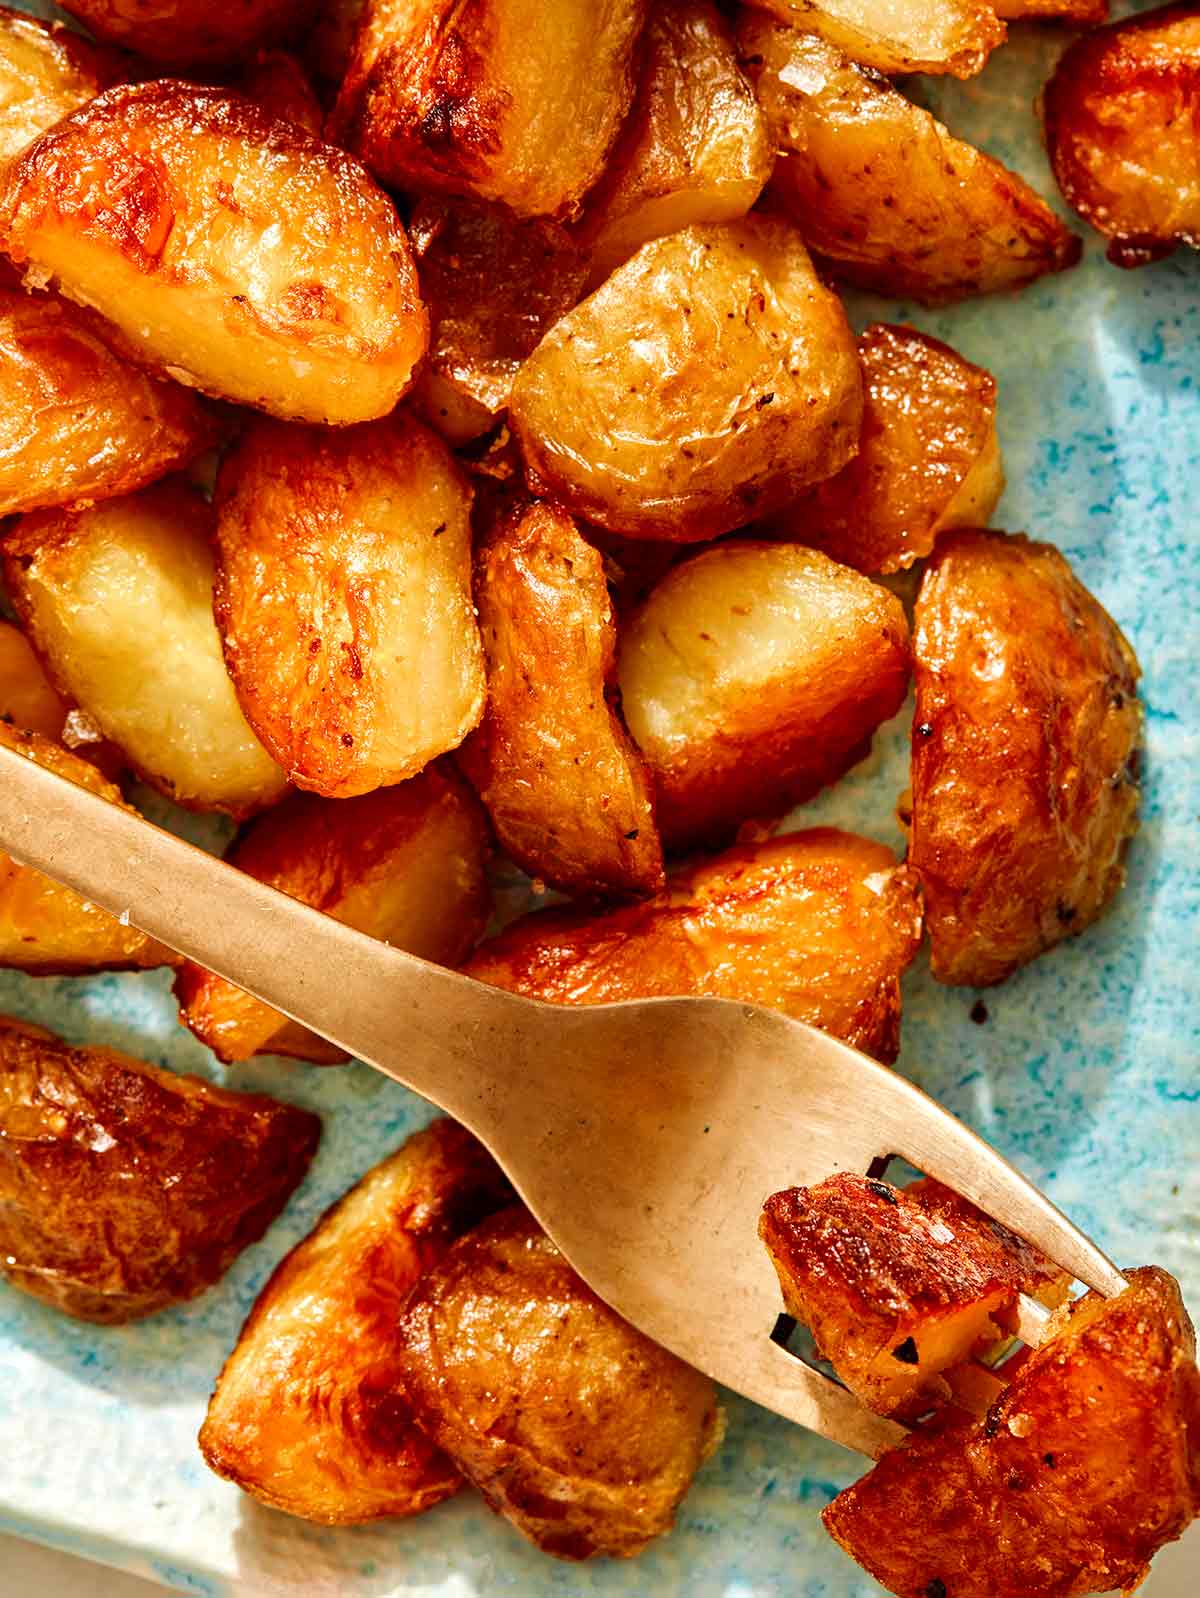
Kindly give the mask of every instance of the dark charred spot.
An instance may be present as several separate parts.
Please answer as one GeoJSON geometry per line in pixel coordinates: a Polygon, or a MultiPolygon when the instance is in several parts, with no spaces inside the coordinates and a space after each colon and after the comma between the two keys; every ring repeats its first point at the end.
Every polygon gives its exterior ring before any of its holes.
{"type": "Polygon", "coordinates": [[[639,829],[635,828],[624,835],[626,841],[635,841],[639,836],[639,829]]]}
{"type": "Polygon", "coordinates": [[[433,536],[436,537],[441,535],[446,529],[447,524],[442,521],[433,531],[433,536]]]}
{"type": "Polygon", "coordinates": [[[975,1001],[969,1012],[970,1020],[977,1025],[984,1025],[989,1019],[989,1010],[982,999],[975,1001]]]}
{"type": "Polygon", "coordinates": [[[352,735],[348,733],[343,733],[340,739],[341,745],[346,748],[353,748],[354,740],[352,735]]]}
{"type": "Polygon", "coordinates": [[[893,1206],[898,1206],[898,1200],[893,1190],[887,1185],[879,1181],[869,1180],[867,1184],[869,1190],[877,1197],[893,1206]]]}
{"type": "Polygon", "coordinates": [[[994,1405],[988,1410],[984,1424],[984,1436],[989,1439],[994,1438],[1000,1430],[1001,1420],[998,1406],[994,1405]]]}
{"type": "Polygon", "coordinates": [[[1051,1451],[1043,1456],[1043,1463],[1050,1469],[1056,1469],[1056,1456],[1051,1451]]]}
{"type": "Polygon", "coordinates": [[[932,724],[925,722],[918,724],[915,730],[918,737],[925,739],[932,737],[934,732],[932,724]]]}
{"type": "Polygon", "coordinates": [[[775,394],[772,392],[766,392],[760,396],[756,401],[756,409],[761,410],[775,401],[775,394]]]}
{"type": "Polygon", "coordinates": [[[919,1364],[919,1353],[914,1339],[909,1337],[892,1350],[892,1357],[900,1363],[911,1365],[919,1364]]]}
{"type": "Polygon", "coordinates": [[[947,1588],[945,1582],[940,1578],[933,1578],[926,1586],[924,1590],[925,1598],[947,1598],[947,1588]]]}
{"type": "Polygon", "coordinates": [[[1068,926],[1075,920],[1077,913],[1077,908],[1060,899],[1056,905],[1056,913],[1059,921],[1063,926],[1068,926]]]}
{"type": "Polygon", "coordinates": [[[1015,1471],[1010,1472],[1006,1479],[1006,1486],[1009,1490],[1016,1491],[1023,1491],[1028,1487],[1029,1483],[1027,1478],[1021,1471],[1015,1471]]]}

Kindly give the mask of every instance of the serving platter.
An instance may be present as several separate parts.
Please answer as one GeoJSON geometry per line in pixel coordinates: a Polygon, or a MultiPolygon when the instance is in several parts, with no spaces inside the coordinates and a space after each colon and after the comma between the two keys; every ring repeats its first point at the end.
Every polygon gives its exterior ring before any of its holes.
{"type": "MultiPolygon", "coordinates": [[[[985,995],[937,987],[921,959],[906,980],[901,1069],[1008,1154],[1122,1264],[1160,1263],[1179,1277],[1194,1311],[1200,1309],[1200,975],[1195,935],[1200,899],[1200,626],[1195,599],[1200,581],[1200,256],[1187,252],[1132,274],[1113,269],[1090,237],[1081,267],[1016,296],[982,300],[937,313],[860,296],[851,299],[854,321],[905,320],[942,337],[996,375],[1009,488],[993,522],[1055,542],[1126,631],[1142,661],[1147,708],[1143,823],[1130,855],[1128,886],[1105,921],[985,995]]],[[[730,1395],[726,1441],[698,1478],[673,1533],[633,1564],[560,1565],[534,1552],[468,1494],[414,1521],[338,1531],[309,1526],[258,1506],[206,1471],[194,1441],[213,1379],[267,1273],[328,1203],[432,1113],[423,1102],[360,1066],[325,1070],[269,1059],[226,1071],[177,1024],[167,973],[42,980],[0,972],[0,1009],[52,1027],[72,1041],[113,1044],[152,1061],[307,1105],[324,1117],[325,1137],[309,1178],[263,1241],[245,1253],[221,1285],[191,1305],[124,1329],[86,1327],[0,1285],[0,1528],[199,1592],[221,1595],[240,1583],[262,1592],[363,1598],[482,1598],[486,1594],[685,1594],[692,1598],[873,1598],[880,1590],[824,1536],[817,1511],[858,1472],[859,1460],[730,1395]]],[[[1054,199],[1031,105],[1065,38],[1055,29],[1018,28],[981,77],[965,84],[923,80],[918,92],[958,133],[1000,156],[1054,199]]],[[[907,783],[907,712],[884,730],[870,759],[796,818],[848,827],[902,847],[894,804],[907,783]]],[[[1153,1598],[1194,1592],[1200,1542],[1193,1530],[1142,1589],[1153,1598]]],[[[221,823],[178,814],[144,794],[146,812],[213,848],[225,841],[221,823]]]]}

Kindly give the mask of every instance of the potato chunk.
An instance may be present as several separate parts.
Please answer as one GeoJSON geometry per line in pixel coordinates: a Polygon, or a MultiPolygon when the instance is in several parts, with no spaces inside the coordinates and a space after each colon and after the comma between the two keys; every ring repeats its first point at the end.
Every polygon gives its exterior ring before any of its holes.
{"type": "Polygon", "coordinates": [[[287,779],[246,724],[224,666],[212,611],[211,510],[200,495],[173,482],[87,509],[40,512],[22,519],[4,545],[4,571],[9,593],[57,688],[79,705],[145,780],[184,806],[243,815],[279,799],[287,779]]]}
{"type": "Polygon", "coordinates": [[[96,96],[121,76],[121,62],[61,24],[42,21],[23,13],[0,6],[0,168],[6,164],[37,136],[69,113],[96,96]]]}
{"type": "Polygon", "coordinates": [[[597,284],[645,242],[697,224],[735,220],[746,214],[759,196],[774,163],[765,123],[753,92],[740,69],[728,27],[711,0],[655,0],[650,13],[637,98],[604,176],[589,199],[580,232],[591,248],[591,282],[597,284]]]}
{"type": "Polygon", "coordinates": [[[907,1191],[850,1173],[840,1173],[811,1188],[798,1187],[772,1195],[764,1204],[758,1231],[778,1274],[787,1313],[810,1329],[818,1348],[852,1392],[877,1413],[913,1418],[950,1394],[941,1374],[1015,1331],[1018,1294],[1033,1294],[1054,1305],[1063,1301],[1070,1279],[1044,1256],[940,1184],[917,1184],[907,1191]]]}
{"type": "MultiPolygon", "coordinates": [[[[489,845],[486,821],[473,794],[451,769],[434,766],[410,781],[355,799],[337,802],[299,795],[260,818],[235,843],[226,859],[237,868],[354,928],[432,962],[454,966],[467,956],[485,927],[491,909],[485,874],[489,845]]],[[[227,1064],[241,1061],[256,1053],[284,1053],[329,1064],[347,1057],[230,982],[186,961],[175,979],[182,1021],[227,1064]]]]}
{"type": "Polygon", "coordinates": [[[91,305],[117,327],[135,357],[215,396],[300,420],[343,425],[385,415],[405,391],[427,341],[427,325],[405,236],[391,203],[353,159],[226,91],[166,80],[110,90],[43,135],[10,168],[0,196],[0,239],[11,258],[40,284],[54,278],[66,297],[91,305]]]}
{"type": "Polygon", "coordinates": [[[238,63],[248,50],[301,28],[314,9],[314,0],[61,0],[64,9],[82,21],[97,37],[167,67],[238,63]]]}
{"type": "Polygon", "coordinates": [[[673,846],[727,837],[746,819],[779,816],[835,779],[868,752],[872,735],[904,703],[909,675],[908,629],[901,603],[886,590],[815,551],[795,545],[745,541],[722,544],[672,568],[621,630],[618,667],[622,704],[630,731],[650,767],[663,837],[673,846]]]}
{"type": "Polygon", "coordinates": [[[1047,144],[1055,176],[1068,203],[1083,219],[1109,238],[1108,258],[1119,266],[1134,267],[1170,254],[1179,243],[1200,249],[1200,163],[1196,159],[1197,107],[1200,102],[1200,12],[1194,4],[1160,7],[1089,34],[1064,53],[1045,91],[1043,103],[1047,144]]]}
{"type": "Polygon", "coordinates": [[[913,820],[909,858],[924,887],[933,976],[944,983],[990,985],[1095,920],[1124,883],[1123,853],[1137,823],[1139,745],[1142,723],[1137,660],[1120,630],[1053,547],[998,533],[962,531],[946,535],[926,572],[916,606],[914,640],[916,697],[912,762],[913,820]]]}
{"type": "Polygon", "coordinates": [[[551,505],[518,506],[495,526],[476,556],[475,592],[488,666],[488,700],[484,720],[459,751],[459,761],[489,810],[501,846],[525,871],[564,892],[591,894],[652,892],[663,885],[662,855],[644,763],[614,709],[616,630],[601,555],[581,537],[570,515],[551,505]]]}
{"type": "Polygon", "coordinates": [[[884,845],[831,829],[812,829],[731,851],[672,879],[654,900],[596,915],[576,909],[547,909],[526,915],[480,946],[463,970],[477,979],[546,1002],[583,1004],[677,995],[723,997],[779,1009],[886,1061],[898,1053],[901,1000],[899,978],[916,954],[921,939],[921,909],[915,878],[884,845]]]}
{"type": "Polygon", "coordinates": [[[935,304],[1024,285],[1078,263],[1082,245],[1024,180],[988,155],[955,138],[934,117],[821,38],[779,25],[753,11],[744,11],[739,29],[740,52],[759,94],[779,154],[771,190],[795,221],[813,254],[840,279],[889,296],[935,304]]]}
{"type": "Polygon", "coordinates": [[[264,421],[252,424],[222,465],[217,487],[217,566],[215,612],[231,677],[247,720],[296,785],[330,797],[346,798],[413,776],[438,755],[457,746],[482,715],[485,687],[482,651],[471,600],[470,489],[443,443],[403,412],[378,423],[337,433],[264,421]]]}
{"type": "Polygon", "coordinates": [[[79,1319],[110,1324],[124,1323],[196,1296],[220,1278],[246,1246],[262,1237],[304,1175],[320,1138],[317,1116],[264,1096],[229,1093],[192,1076],[174,1074],[105,1048],[72,1048],[49,1032],[0,1017],[0,1271],[13,1285],[79,1319]]]}
{"type": "Polygon", "coordinates": [[[541,1550],[564,1559],[634,1556],[669,1529],[693,1475],[718,1442],[723,1424],[713,1383],[638,1332],[594,1295],[522,1207],[495,1216],[461,1238],[417,1282],[401,1315],[397,1356],[407,1395],[420,1423],[492,1507],[541,1550]]]}
{"type": "Polygon", "coordinates": [[[917,1432],[823,1510],[823,1521],[833,1537],[888,1590],[905,1598],[943,1592],[956,1598],[1053,1598],[1135,1588],[1161,1546],[1179,1537],[1200,1510],[1200,1387],[1193,1330],[1173,1279],[1161,1270],[1147,1268],[1128,1272],[1129,1288],[1111,1301],[1092,1293],[1057,1312],[1050,1337],[1034,1351],[982,1422],[956,1421],[937,1430],[917,1432]]]}
{"type": "Polygon", "coordinates": [[[198,1442],[209,1467],[270,1507],[322,1524],[341,1525],[420,1513],[458,1490],[463,1480],[449,1460],[417,1426],[403,1392],[396,1325],[396,1313],[422,1273],[443,1256],[453,1240],[485,1216],[511,1202],[511,1188],[480,1144],[454,1122],[439,1118],[366,1174],[279,1264],[260,1293],[216,1384],[198,1442]]]}
{"type": "Polygon", "coordinates": [[[692,541],[713,537],[778,508],[845,464],[854,453],[861,421],[861,376],[842,303],[818,279],[798,231],[778,218],[756,215],[733,223],[693,227],[645,245],[593,294],[552,328],[522,368],[513,386],[509,413],[532,479],[577,513],[613,531],[646,538],[692,541]]]}
{"type": "Polygon", "coordinates": [[[1074,26],[1087,26],[1103,22],[1109,16],[1109,0],[989,0],[999,18],[1007,20],[1038,20],[1059,21],[1074,26]]]}
{"type": "Polygon", "coordinates": [[[1006,33],[990,0],[752,0],[753,4],[785,22],[811,30],[858,63],[890,75],[918,72],[969,77],[979,73],[992,49],[1003,42],[1006,33]]]}

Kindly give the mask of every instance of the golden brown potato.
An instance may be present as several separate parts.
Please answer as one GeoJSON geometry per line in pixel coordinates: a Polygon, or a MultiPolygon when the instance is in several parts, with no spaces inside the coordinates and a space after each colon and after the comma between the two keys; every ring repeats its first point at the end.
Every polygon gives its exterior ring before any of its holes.
{"type": "Polygon", "coordinates": [[[654,892],[663,885],[662,855],[645,766],[616,711],[615,625],[601,555],[582,538],[571,517],[554,505],[518,505],[493,528],[476,554],[474,590],[487,660],[488,696],[484,720],[459,751],[458,761],[486,804],[502,848],[528,873],[563,892],[604,895],[654,892]]]}
{"type": "Polygon", "coordinates": [[[457,746],[482,715],[485,687],[482,651],[471,600],[470,487],[442,442],[403,412],[383,421],[340,433],[256,420],[223,463],[218,480],[216,615],[229,672],[248,721],[297,786],[343,799],[413,776],[438,755],[457,746]]]}
{"type": "Polygon", "coordinates": [[[42,21],[7,7],[0,7],[0,167],[5,165],[38,135],[119,79],[122,71],[119,59],[108,54],[62,24],[42,21]]]}
{"type": "Polygon", "coordinates": [[[951,1394],[942,1373],[1015,1333],[1018,1295],[1025,1292],[1055,1306],[1065,1299],[1071,1279],[1041,1254],[940,1184],[918,1183],[906,1191],[851,1173],[840,1173],[811,1188],[798,1187],[772,1195],[763,1206],[758,1232],[776,1268],[787,1313],[811,1330],[816,1345],[846,1385],[870,1410],[912,1419],[951,1394]]]}
{"type": "Polygon", "coordinates": [[[301,28],[314,10],[315,0],[62,0],[63,8],[84,23],[97,37],[167,67],[237,63],[252,48],[301,28]]]}
{"type": "Polygon", "coordinates": [[[105,1048],[72,1048],[49,1032],[0,1017],[0,1270],[14,1286],[77,1318],[111,1325],[126,1322],[195,1296],[218,1280],[244,1248],[261,1237],[305,1174],[320,1137],[318,1117],[265,1096],[229,1093],[195,1077],[175,1074],[105,1048]]]}
{"type": "Polygon", "coordinates": [[[859,452],[843,470],[791,505],[763,529],[764,536],[781,537],[819,548],[836,560],[865,573],[892,573],[929,554],[939,534],[953,527],[986,525],[1004,489],[1004,474],[996,428],[996,383],[988,372],[964,359],[947,345],[910,327],[874,324],[857,341],[864,379],[864,414],[859,452]]]}
{"type": "Polygon", "coordinates": [[[1059,21],[1075,26],[1088,26],[1103,22],[1109,16],[1109,0],[989,0],[998,17],[1007,20],[1042,20],[1059,21]]]}
{"type": "Polygon", "coordinates": [[[771,190],[795,221],[813,254],[838,278],[889,296],[937,304],[988,292],[1018,288],[1041,276],[1076,265],[1082,245],[1024,180],[988,155],[955,138],[934,117],[822,39],[781,25],[747,9],[738,25],[740,54],[756,87],[779,153],[771,190]]]}
{"type": "Polygon", "coordinates": [[[514,1206],[465,1234],[417,1280],[400,1319],[397,1362],[409,1401],[421,1425],[494,1509],[535,1545],[559,1558],[632,1557],[669,1529],[695,1472],[718,1442],[723,1425],[713,1382],[646,1338],[595,1297],[523,1208],[514,1206]]]}
{"type": "Polygon", "coordinates": [[[501,203],[520,216],[571,216],[602,170],[634,95],[636,48],[647,10],[647,0],[556,0],[551,9],[536,0],[368,0],[332,123],[333,136],[389,186],[501,203]]]}
{"type": "Polygon", "coordinates": [[[526,915],[480,946],[464,969],[469,976],[545,1002],[584,1004],[676,995],[723,997],[782,1010],[888,1062],[899,1048],[900,976],[914,958],[921,939],[921,908],[915,878],[884,845],[831,829],[812,829],[731,851],[670,880],[665,891],[649,902],[594,915],[574,908],[542,910],[526,915]]]}
{"type": "Polygon", "coordinates": [[[1158,8],[1086,35],[1064,53],[1045,91],[1043,103],[1046,139],[1053,169],[1064,197],[1077,213],[1110,240],[1108,256],[1117,266],[1134,267],[1170,254],[1179,243],[1200,249],[1200,164],[1196,159],[1196,109],[1200,88],[1200,7],[1193,3],[1158,8]]]}
{"type": "Polygon", "coordinates": [[[637,96],[603,179],[588,199],[580,233],[590,246],[593,287],[645,242],[696,224],[737,220],[753,206],[770,174],[773,158],[764,121],[753,92],[739,68],[728,26],[711,0],[652,0],[637,96]]]}
{"type": "MultiPolygon", "coordinates": [[[[235,843],[226,859],[237,868],[354,928],[435,963],[454,966],[465,958],[486,926],[491,906],[485,875],[489,843],[486,821],[473,794],[452,770],[437,764],[408,782],[355,799],[337,802],[299,795],[260,818],[235,843]]],[[[261,1053],[284,1053],[329,1064],[346,1056],[231,983],[187,961],[175,980],[181,1020],[227,1064],[261,1053]]]]}
{"type": "Polygon", "coordinates": [[[734,223],[693,227],[645,245],[582,304],[555,324],[523,366],[513,386],[509,414],[533,482],[580,515],[618,533],[690,542],[713,537],[778,508],[843,466],[854,454],[861,421],[861,379],[853,341],[840,300],[819,281],[798,231],[780,219],[756,214],[734,223]]]}
{"type": "Polygon", "coordinates": [[[260,106],[272,118],[294,123],[315,138],[320,138],[324,120],[322,108],[303,68],[296,57],[282,50],[263,50],[231,80],[231,87],[260,106]]]}
{"type": "Polygon", "coordinates": [[[1049,1339],[1033,1352],[983,1421],[952,1420],[934,1431],[918,1431],[824,1509],[823,1519],[832,1536],[889,1591],[904,1598],[944,1594],[959,1598],[1057,1598],[1135,1588],[1160,1547],[1180,1536],[1200,1509],[1196,1440],[1200,1433],[1200,1388],[1193,1330],[1174,1281],[1164,1271],[1148,1268],[1126,1272],[1131,1286],[1111,1301],[1090,1294],[1057,1312],[1049,1339]]]}
{"type": "Polygon", "coordinates": [[[0,243],[33,282],[55,281],[67,297],[91,305],[116,326],[129,353],[185,383],[229,400],[305,421],[347,424],[388,414],[407,387],[427,341],[427,325],[405,236],[391,203],[353,159],[227,91],[167,80],[111,89],[47,132],[11,165],[0,193],[0,243]]]}
{"type": "Polygon", "coordinates": [[[243,815],[278,800],[287,786],[286,778],[247,725],[226,672],[212,615],[212,511],[198,493],[171,481],[88,509],[40,512],[22,518],[3,545],[5,581],[26,628],[56,687],[79,706],[145,780],[184,806],[243,815]]]}
{"type": "Polygon", "coordinates": [[[873,733],[905,702],[909,675],[908,627],[900,600],[872,581],[801,545],[744,541],[726,542],[672,568],[621,629],[617,673],[626,722],[650,769],[662,836],[672,847],[727,838],[746,820],[777,817],[813,795],[868,753],[873,733]]]}
{"type": "Polygon", "coordinates": [[[513,1198],[507,1182],[480,1144],[453,1121],[439,1118],[366,1174],[279,1264],[260,1294],[216,1385],[198,1441],[208,1466],[269,1506],[323,1524],[352,1524],[419,1513],[458,1490],[460,1473],[418,1427],[405,1400],[398,1362],[397,1311],[421,1274],[444,1255],[452,1240],[513,1198]]]}
{"type": "Polygon", "coordinates": [[[969,77],[979,73],[992,49],[1004,41],[1005,29],[991,0],[752,0],[753,4],[786,23],[813,31],[855,61],[880,72],[893,75],[919,72],[969,77]]]}
{"type": "Polygon", "coordinates": [[[1116,625],[1053,547],[998,533],[958,531],[943,538],[925,574],[916,607],[913,647],[916,700],[912,740],[912,834],[909,858],[924,888],[933,975],[943,983],[990,985],[1095,920],[1124,883],[1124,849],[1137,824],[1139,743],[1142,723],[1136,656],[1116,625]]]}

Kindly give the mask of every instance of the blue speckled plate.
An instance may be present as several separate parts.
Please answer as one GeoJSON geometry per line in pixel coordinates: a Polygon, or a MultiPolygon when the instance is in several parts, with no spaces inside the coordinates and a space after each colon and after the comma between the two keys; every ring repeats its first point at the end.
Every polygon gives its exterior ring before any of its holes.
{"type": "MultiPolygon", "coordinates": [[[[1197,672],[1200,542],[1194,535],[1200,485],[1200,256],[1189,253],[1130,275],[1113,269],[1092,239],[1082,268],[1012,299],[986,300],[934,315],[876,302],[857,304],[855,315],[910,318],[993,371],[1000,381],[1000,424],[1010,486],[995,523],[1056,542],[1128,633],[1143,663],[1148,711],[1145,809],[1124,895],[1103,923],[987,995],[987,1023],[971,1022],[972,993],[938,988],[919,964],[906,983],[902,1069],[1011,1156],[1122,1263],[1159,1262],[1177,1274],[1200,1310],[1200,971],[1194,934],[1200,889],[1197,672]]],[[[561,1566],[535,1553],[468,1495],[415,1521],[333,1533],[260,1508],[205,1470],[194,1441],[212,1381],[266,1275],[329,1202],[430,1113],[425,1104],[361,1067],[325,1071],[268,1061],[229,1074],[236,1085],[267,1090],[321,1112],[326,1136],[311,1175],[265,1240],[244,1254],[223,1284],[193,1305],[127,1329],[101,1330],[74,1323],[0,1286],[0,1527],[202,1592],[222,1593],[238,1579],[269,1593],[368,1598],[396,1595],[686,1594],[690,1598],[869,1597],[879,1590],[824,1537],[817,1511],[857,1472],[854,1458],[734,1398],[726,1442],[692,1489],[675,1532],[633,1565],[561,1566]]],[[[115,1044],[170,1067],[221,1077],[210,1056],[177,1025],[165,974],[37,981],[0,973],[0,1008],[56,1028],[74,1041],[115,1044]]],[[[950,126],[1004,158],[1051,193],[1030,106],[1062,42],[1059,34],[1021,29],[976,82],[928,86],[950,126]]],[[[867,763],[803,814],[899,842],[892,806],[906,783],[906,720],[900,717],[867,763]]],[[[1197,1544],[1187,1542],[1151,1581],[1147,1593],[1194,1593],[1197,1544]]]]}

